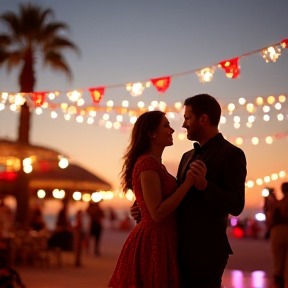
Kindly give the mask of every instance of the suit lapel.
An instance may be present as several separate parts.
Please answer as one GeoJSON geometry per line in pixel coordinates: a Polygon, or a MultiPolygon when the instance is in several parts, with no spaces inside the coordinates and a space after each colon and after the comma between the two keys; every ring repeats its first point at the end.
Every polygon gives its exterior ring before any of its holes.
{"type": "Polygon", "coordinates": [[[209,150],[205,152],[203,156],[199,158],[201,159],[199,160],[202,160],[207,166],[207,164],[213,156],[217,153],[220,148],[222,144],[225,140],[222,136],[217,142],[213,143],[213,144],[210,148],[209,146],[209,150]]]}
{"type": "MultiPolygon", "coordinates": [[[[216,142],[216,140],[210,148],[209,146],[209,150],[205,152],[203,156],[199,155],[199,160],[202,160],[207,166],[207,164],[210,160],[218,151],[221,146],[225,141],[224,137],[221,134],[221,138],[216,142]]],[[[183,183],[184,177],[185,175],[184,174],[185,170],[191,159],[193,155],[195,150],[193,149],[189,151],[184,155],[182,160],[179,166],[178,176],[179,176],[178,181],[179,185],[181,183],[183,183]]]]}
{"type": "Polygon", "coordinates": [[[186,153],[185,158],[183,158],[179,171],[179,180],[178,178],[179,183],[182,183],[184,178],[184,173],[187,166],[193,155],[195,150],[193,149],[191,150],[190,151],[186,153]]]}

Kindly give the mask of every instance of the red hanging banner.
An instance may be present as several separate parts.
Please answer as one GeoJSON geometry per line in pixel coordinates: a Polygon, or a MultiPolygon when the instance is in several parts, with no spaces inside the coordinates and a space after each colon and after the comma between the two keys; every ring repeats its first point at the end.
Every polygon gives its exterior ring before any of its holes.
{"type": "Polygon", "coordinates": [[[35,107],[38,107],[43,105],[45,98],[45,94],[48,92],[34,92],[32,96],[32,99],[34,102],[35,107]]]}
{"type": "Polygon", "coordinates": [[[168,77],[164,77],[155,79],[152,79],[150,80],[156,88],[158,92],[163,93],[168,89],[170,84],[171,78],[169,75],[168,77]]]}
{"type": "Polygon", "coordinates": [[[92,98],[92,99],[94,103],[99,103],[103,97],[105,92],[105,87],[99,87],[95,88],[90,88],[88,89],[92,98]]]}
{"type": "Polygon", "coordinates": [[[284,48],[288,48],[288,39],[283,39],[281,42],[281,46],[284,48]]]}
{"type": "Polygon", "coordinates": [[[227,77],[229,78],[233,78],[233,79],[237,78],[240,74],[240,68],[238,64],[238,62],[239,58],[237,57],[232,59],[223,61],[218,64],[225,72],[227,77]]]}

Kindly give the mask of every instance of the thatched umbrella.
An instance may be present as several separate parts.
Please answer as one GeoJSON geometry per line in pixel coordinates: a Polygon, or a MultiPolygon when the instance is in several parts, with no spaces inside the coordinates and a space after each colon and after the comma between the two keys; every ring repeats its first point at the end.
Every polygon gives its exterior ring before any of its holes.
{"type": "Polygon", "coordinates": [[[18,142],[1,139],[0,140],[0,159],[6,157],[14,157],[20,159],[24,159],[33,156],[37,158],[37,161],[41,160],[58,161],[59,157],[65,157],[63,154],[58,151],[45,147],[18,142]]]}
{"type": "Polygon", "coordinates": [[[40,171],[34,171],[29,174],[29,187],[34,191],[41,189],[49,191],[56,189],[61,189],[72,192],[77,191],[91,193],[102,190],[111,190],[111,185],[104,180],[94,174],[79,166],[75,164],[71,164],[65,169],[58,168],[48,171],[44,173],[40,171]]]}
{"type": "Polygon", "coordinates": [[[6,193],[13,194],[17,200],[16,223],[24,223],[27,221],[29,206],[29,196],[28,191],[29,187],[28,176],[24,171],[26,169],[41,170],[45,171],[55,169],[58,165],[60,158],[63,158],[63,154],[55,150],[40,146],[27,144],[22,142],[5,140],[1,139],[0,142],[0,194],[6,193]],[[22,164],[24,159],[27,159],[26,164],[22,164]]]}
{"type": "Polygon", "coordinates": [[[16,197],[17,205],[17,213],[19,208],[28,211],[28,199],[22,194],[20,189],[17,189],[17,185],[15,179],[21,175],[20,171],[22,171],[22,177],[24,175],[31,195],[39,189],[46,189],[48,193],[47,196],[50,196],[49,191],[56,189],[62,189],[66,191],[66,198],[72,191],[81,191],[90,193],[101,190],[111,190],[111,185],[90,172],[79,166],[71,164],[66,169],[61,169],[58,165],[60,159],[67,158],[64,154],[50,148],[0,139],[0,196],[7,194],[13,195],[16,197]],[[33,169],[28,175],[21,170],[22,161],[27,158],[31,158],[33,169]]]}

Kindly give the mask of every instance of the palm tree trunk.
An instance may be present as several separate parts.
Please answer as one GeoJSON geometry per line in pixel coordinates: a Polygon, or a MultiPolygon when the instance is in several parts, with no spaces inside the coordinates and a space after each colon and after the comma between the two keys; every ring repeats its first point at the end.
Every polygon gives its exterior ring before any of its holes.
{"type": "MultiPolygon", "coordinates": [[[[24,65],[19,78],[19,82],[21,90],[21,92],[33,92],[34,90],[35,80],[34,71],[33,66],[34,68],[33,52],[31,48],[26,50],[25,56],[24,65]]],[[[25,103],[25,104],[21,106],[21,110],[18,129],[18,141],[27,144],[29,143],[30,121],[30,113],[29,108],[26,102],[25,103]]]]}
{"type": "MultiPolygon", "coordinates": [[[[18,176],[16,179],[15,195],[17,203],[16,219],[16,225],[20,228],[24,228],[28,224],[29,204],[29,183],[28,176],[23,170],[23,161],[24,157],[20,158],[21,164],[20,169],[18,172],[18,176]]],[[[33,52],[31,48],[26,50],[25,56],[24,65],[19,78],[19,82],[21,90],[21,92],[33,92],[35,83],[34,70],[33,52]]],[[[30,120],[31,117],[29,108],[26,102],[21,106],[21,110],[19,119],[18,138],[18,142],[21,142],[23,144],[29,144],[30,120]]]]}

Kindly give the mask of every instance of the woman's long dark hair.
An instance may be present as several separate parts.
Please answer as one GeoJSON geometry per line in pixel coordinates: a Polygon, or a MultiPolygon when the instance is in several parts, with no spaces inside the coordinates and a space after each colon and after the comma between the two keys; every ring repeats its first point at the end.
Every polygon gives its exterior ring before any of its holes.
{"type": "Polygon", "coordinates": [[[124,163],[122,169],[120,173],[121,184],[121,189],[126,193],[128,189],[132,189],[132,175],[134,166],[139,157],[145,153],[146,153],[149,148],[150,142],[150,135],[154,132],[161,122],[162,118],[165,113],[161,111],[150,111],[142,114],[137,120],[133,128],[131,136],[131,140],[123,157],[124,163]]]}

